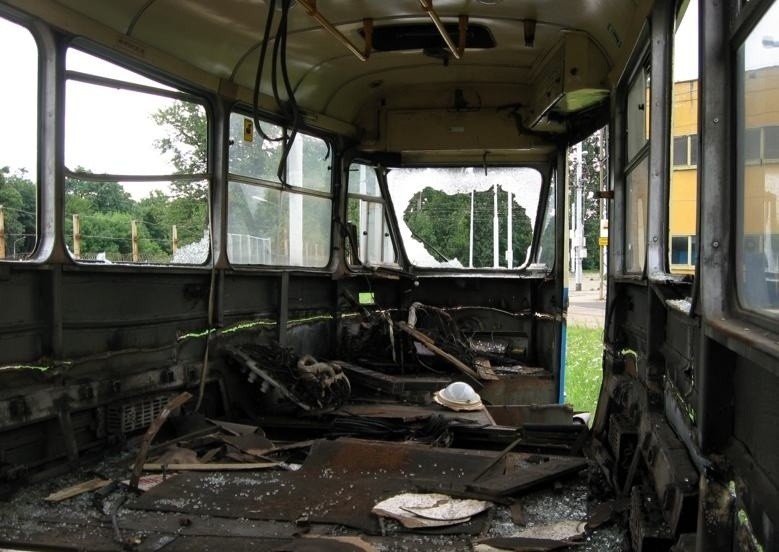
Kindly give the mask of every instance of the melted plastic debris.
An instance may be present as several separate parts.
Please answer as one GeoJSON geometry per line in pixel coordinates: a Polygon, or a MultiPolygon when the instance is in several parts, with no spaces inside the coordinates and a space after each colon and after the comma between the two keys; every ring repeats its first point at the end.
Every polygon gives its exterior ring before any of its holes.
{"type": "Polygon", "coordinates": [[[563,520],[548,524],[535,525],[527,528],[519,532],[516,536],[521,537],[541,539],[566,540],[577,540],[583,536],[585,529],[586,521],[574,520],[563,520]]]}
{"type": "Polygon", "coordinates": [[[456,499],[443,494],[433,493],[420,494],[416,493],[402,493],[377,503],[372,510],[374,514],[398,520],[406,528],[439,527],[467,522],[475,515],[484,511],[493,505],[489,502],[470,499],[456,499]]]}

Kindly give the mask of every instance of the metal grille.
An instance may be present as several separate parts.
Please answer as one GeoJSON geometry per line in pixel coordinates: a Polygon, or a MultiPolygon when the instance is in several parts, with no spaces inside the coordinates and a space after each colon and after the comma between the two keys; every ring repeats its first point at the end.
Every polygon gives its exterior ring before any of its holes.
{"type": "Polygon", "coordinates": [[[170,398],[169,394],[152,397],[147,397],[135,401],[109,406],[107,410],[107,428],[109,433],[123,435],[139,429],[148,427],[152,422],[161,412],[163,408],[170,398]]]}

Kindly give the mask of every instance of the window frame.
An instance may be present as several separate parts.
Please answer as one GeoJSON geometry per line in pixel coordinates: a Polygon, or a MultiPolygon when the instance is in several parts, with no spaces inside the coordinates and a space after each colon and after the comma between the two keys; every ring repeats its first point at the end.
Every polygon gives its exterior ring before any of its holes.
{"type": "MultiPolygon", "coordinates": [[[[355,199],[371,204],[380,204],[382,208],[382,250],[380,256],[383,260],[385,238],[389,238],[393,251],[394,261],[389,263],[381,261],[377,263],[362,259],[363,254],[368,255],[362,252],[358,246],[356,262],[349,262],[350,258],[345,256],[346,264],[351,268],[363,266],[397,269],[401,268],[401,255],[395,229],[389,216],[388,202],[385,196],[383,178],[385,171],[379,166],[353,161],[346,166],[347,176],[345,180],[346,195],[344,219],[344,223],[348,223],[349,201],[355,199]],[[349,175],[353,166],[363,166],[368,170],[373,170],[375,175],[379,194],[375,196],[350,192],[349,189],[350,179],[349,175]]],[[[357,228],[356,240],[361,241],[361,237],[357,228]]],[[[367,252],[371,250],[366,246],[367,252]]],[[[370,244],[370,238],[366,242],[370,244]]]]}
{"type": "Polygon", "coordinates": [[[711,115],[701,121],[701,150],[704,157],[700,170],[702,185],[701,217],[708,223],[701,225],[699,235],[699,270],[702,284],[698,288],[700,299],[696,312],[702,316],[704,330],[708,337],[721,341],[750,361],[779,376],[776,360],[779,356],[779,332],[775,320],[741,308],[735,296],[735,280],[737,273],[735,258],[735,233],[737,228],[734,213],[736,187],[738,172],[734,155],[741,144],[736,138],[737,126],[735,119],[738,107],[738,92],[733,85],[733,79],[738,67],[736,60],[737,50],[772,4],[772,0],[752,0],[739,11],[734,0],[728,3],[707,3],[701,17],[701,43],[703,66],[702,72],[707,82],[702,91],[702,113],[723,113],[726,117],[723,121],[711,115]],[[729,28],[722,24],[726,21],[730,23],[729,28]]]}
{"type": "MultiPolygon", "coordinates": [[[[298,129],[298,137],[306,136],[320,140],[327,146],[329,153],[329,192],[304,187],[286,185],[276,181],[263,178],[237,174],[230,171],[230,161],[229,144],[226,144],[224,163],[225,169],[225,211],[224,228],[225,232],[224,257],[228,265],[234,269],[244,271],[275,269],[286,270],[325,271],[331,267],[334,258],[333,239],[333,215],[337,202],[337,195],[335,187],[335,169],[337,165],[334,144],[331,136],[312,132],[307,128],[298,129]],[[283,264],[237,263],[230,259],[230,255],[227,249],[227,237],[230,217],[229,204],[229,189],[232,182],[269,190],[275,190],[280,192],[280,202],[285,193],[330,200],[330,221],[329,228],[330,234],[327,241],[327,260],[322,266],[283,264]]],[[[234,104],[225,109],[225,124],[228,130],[225,136],[229,136],[230,121],[233,114],[249,119],[254,120],[251,108],[243,104],[234,104]]],[[[283,133],[289,132],[289,127],[279,120],[262,114],[258,122],[279,127],[283,133]]],[[[253,128],[254,136],[257,136],[257,130],[253,128]]]]}
{"type": "MultiPolygon", "coordinates": [[[[0,259],[0,266],[13,263],[32,264],[43,262],[42,255],[46,237],[42,234],[44,226],[43,221],[47,218],[44,212],[43,166],[42,162],[43,152],[43,117],[41,116],[43,96],[47,82],[47,77],[44,65],[44,56],[47,50],[45,41],[41,35],[41,30],[34,25],[30,18],[0,4],[0,17],[6,22],[26,30],[35,45],[37,62],[36,67],[36,80],[35,87],[36,99],[34,112],[35,116],[35,151],[34,162],[36,170],[36,179],[32,182],[35,189],[35,238],[33,246],[29,253],[23,258],[8,257],[7,226],[4,231],[4,239],[6,239],[6,256],[0,259]]],[[[14,249],[15,241],[11,240],[11,251],[14,249]]]]}
{"type": "MultiPolygon", "coordinates": [[[[639,54],[621,88],[620,98],[620,106],[623,111],[622,154],[620,175],[623,183],[624,197],[624,203],[622,207],[622,246],[623,250],[620,266],[621,273],[628,278],[644,279],[647,270],[649,247],[646,239],[649,229],[650,197],[651,183],[650,179],[651,171],[652,118],[651,106],[647,117],[645,110],[645,125],[644,129],[649,135],[641,146],[634,152],[632,157],[628,157],[629,143],[629,129],[628,104],[631,89],[641,76],[651,79],[649,88],[644,83],[644,89],[649,91],[649,102],[651,105],[652,97],[651,82],[652,74],[651,43],[647,36],[645,40],[639,41],[639,54]],[[628,270],[628,264],[627,246],[629,242],[627,213],[629,208],[628,178],[647,160],[647,197],[643,207],[644,217],[644,251],[641,269],[637,271],[628,270]]],[[[650,32],[647,24],[645,32],[650,32]]]]}
{"type": "MultiPolygon", "coordinates": [[[[206,120],[206,172],[180,174],[176,173],[156,174],[81,173],[66,166],[66,160],[63,154],[60,164],[62,172],[63,201],[60,207],[62,222],[58,230],[63,248],[70,261],[78,266],[101,267],[121,267],[146,270],[151,268],[176,270],[187,269],[206,269],[212,266],[215,258],[212,201],[215,184],[213,165],[213,127],[216,123],[214,112],[209,96],[172,79],[161,77],[154,71],[135,64],[113,51],[77,36],[66,44],[61,57],[62,69],[61,86],[64,93],[70,81],[113,89],[119,89],[191,103],[203,107],[206,120]],[[67,245],[67,237],[65,233],[65,182],[69,177],[85,181],[114,182],[131,182],[204,181],[207,187],[205,195],[207,224],[204,230],[208,235],[208,253],[201,264],[178,263],[119,261],[106,263],[77,259],[67,245]],[[169,90],[148,84],[135,83],[80,71],[67,69],[67,54],[70,49],[79,51],[158,83],[176,90],[169,90]]],[[[62,145],[65,150],[67,98],[65,93],[61,106],[62,112],[62,145]]]]}
{"type": "Polygon", "coordinates": [[[735,216],[729,221],[728,226],[733,238],[729,251],[734,261],[728,264],[728,278],[733,284],[733,292],[728,294],[727,303],[731,316],[777,334],[776,325],[779,320],[779,307],[774,315],[768,314],[765,309],[760,310],[746,305],[742,298],[740,275],[743,260],[741,243],[746,235],[744,231],[744,196],[746,167],[762,165],[775,160],[764,158],[764,129],[768,126],[775,127],[779,125],[774,123],[757,127],[746,127],[745,115],[745,78],[746,70],[743,57],[739,55],[739,51],[764,17],[773,7],[779,8],[779,0],[754,0],[741,6],[736,15],[728,40],[730,59],[729,78],[736,84],[729,92],[733,115],[730,127],[731,141],[729,154],[735,156],[729,171],[733,182],[733,203],[735,207],[735,216]],[[758,158],[746,158],[746,133],[750,130],[758,131],[758,158]]]}

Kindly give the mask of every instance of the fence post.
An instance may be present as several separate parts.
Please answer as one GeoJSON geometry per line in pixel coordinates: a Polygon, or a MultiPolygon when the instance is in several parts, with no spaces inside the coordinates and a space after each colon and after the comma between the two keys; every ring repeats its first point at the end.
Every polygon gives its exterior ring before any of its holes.
{"type": "Polygon", "coordinates": [[[5,229],[4,206],[0,204],[0,259],[5,258],[6,256],[6,240],[5,229]]]}
{"type": "Polygon", "coordinates": [[[137,221],[132,219],[131,224],[131,232],[132,254],[132,262],[138,262],[139,260],[138,235],[137,221]]]}
{"type": "Polygon", "coordinates": [[[72,217],[73,246],[73,254],[75,259],[80,259],[81,247],[80,220],[79,215],[73,214],[72,217]]]}
{"type": "Polygon", "coordinates": [[[174,223],[172,226],[171,240],[172,238],[172,254],[174,257],[179,247],[179,241],[177,233],[177,227],[174,223]]]}

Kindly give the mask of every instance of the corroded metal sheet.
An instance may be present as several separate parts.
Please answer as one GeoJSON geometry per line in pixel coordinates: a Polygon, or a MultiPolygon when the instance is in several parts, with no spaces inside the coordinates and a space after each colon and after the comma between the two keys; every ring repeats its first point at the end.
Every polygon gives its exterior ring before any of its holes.
{"type": "MultiPolygon", "coordinates": [[[[341,524],[375,534],[380,534],[380,525],[370,509],[379,501],[404,491],[414,491],[421,487],[437,486],[460,487],[496,456],[494,452],[437,449],[418,445],[341,439],[334,441],[317,441],[302,469],[296,472],[263,472],[219,474],[185,473],[158,486],[130,504],[131,508],[208,515],[233,518],[286,520],[341,524]]],[[[485,515],[457,527],[457,532],[476,533],[482,528],[485,515]]]]}
{"type": "Polygon", "coordinates": [[[541,462],[510,473],[490,477],[482,479],[469,485],[469,489],[484,494],[498,496],[505,496],[512,495],[527,491],[549,482],[575,473],[587,467],[587,460],[579,457],[550,457],[541,462]]]}
{"type": "Polygon", "coordinates": [[[455,412],[434,404],[424,406],[393,403],[367,403],[365,404],[349,404],[334,412],[335,415],[344,416],[359,416],[373,418],[380,418],[397,419],[405,422],[424,421],[435,415],[441,416],[449,420],[467,424],[470,423],[484,425],[490,425],[495,423],[487,410],[468,412],[455,412]]]}
{"type": "Polygon", "coordinates": [[[233,538],[221,537],[181,537],[164,548],[164,552],[317,552],[369,552],[375,549],[363,541],[352,537],[355,543],[349,542],[349,538],[338,539],[334,538],[299,538],[282,540],[233,538]]]}

